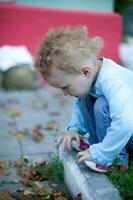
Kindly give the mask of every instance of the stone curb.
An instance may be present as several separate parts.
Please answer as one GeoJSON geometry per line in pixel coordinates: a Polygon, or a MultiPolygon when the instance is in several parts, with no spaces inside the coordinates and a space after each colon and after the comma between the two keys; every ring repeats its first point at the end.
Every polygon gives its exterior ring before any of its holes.
{"type": "Polygon", "coordinates": [[[82,197],[82,200],[122,200],[122,198],[120,195],[118,190],[116,189],[105,175],[101,173],[97,173],[92,171],[87,167],[83,164],[80,166],[77,165],[75,161],[75,152],[70,153],[67,151],[65,151],[63,152],[60,147],[59,150],[59,156],[63,163],[64,167],[64,182],[66,186],[70,192],[73,197],[74,197],[78,194],[81,193],[82,197]]]}

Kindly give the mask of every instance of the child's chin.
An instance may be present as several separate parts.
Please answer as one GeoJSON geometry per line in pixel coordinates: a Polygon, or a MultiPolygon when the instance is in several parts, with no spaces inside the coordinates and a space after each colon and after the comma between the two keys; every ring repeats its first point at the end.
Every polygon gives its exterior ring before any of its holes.
{"type": "Polygon", "coordinates": [[[87,95],[87,93],[84,93],[76,95],[72,95],[70,96],[77,97],[83,97],[87,95]]]}
{"type": "Polygon", "coordinates": [[[84,97],[88,94],[84,94],[80,95],[72,96],[74,97],[78,97],[76,98],[80,97],[84,97]]]}

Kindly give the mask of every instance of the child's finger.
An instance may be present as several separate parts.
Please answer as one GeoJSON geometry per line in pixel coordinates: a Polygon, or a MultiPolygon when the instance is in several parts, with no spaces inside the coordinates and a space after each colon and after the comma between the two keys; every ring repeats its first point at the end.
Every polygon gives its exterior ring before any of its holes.
{"type": "Polygon", "coordinates": [[[80,151],[82,152],[78,152],[77,156],[78,158],[85,155],[85,151],[80,151]]]}
{"type": "Polygon", "coordinates": [[[56,140],[57,144],[60,144],[63,139],[63,136],[59,136],[56,140]]]}
{"type": "Polygon", "coordinates": [[[80,144],[80,137],[77,135],[75,135],[75,138],[78,144],[80,144]]]}
{"type": "Polygon", "coordinates": [[[71,150],[71,139],[67,139],[66,144],[67,147],[70,152],[71,150]]]}
{"type": "Polygon", "coordinates": [[[61,145],[62,150],[64,151],[66,144],[66,138],[63,138],[61,145]]]}
{"type": "Polygon", "coordinates": [[[80,156],[87,155],[89,158],[89,148],[83,151],[79,152],[78,151],[77,157],[82,157],[80,156]]]}
{"type": "Polygon", "coordinates": [[[77,160],[77,162],[78,164],[84,161],[84,160],[88,160],[88,156],[86,155],[82,156],[77,160]]]}

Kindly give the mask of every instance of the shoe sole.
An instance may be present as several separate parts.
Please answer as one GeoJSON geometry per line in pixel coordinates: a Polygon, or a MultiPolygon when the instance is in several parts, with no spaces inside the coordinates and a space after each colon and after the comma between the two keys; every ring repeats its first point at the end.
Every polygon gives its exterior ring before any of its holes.
{"type": "Polygon", "coordinates": [[[107,172],[107,170],[99,169],[97,168],[95,163],[91,161],[84,161],[84,162],[88,167],[94,171],[103,173],[106,172],[107,172]]]}

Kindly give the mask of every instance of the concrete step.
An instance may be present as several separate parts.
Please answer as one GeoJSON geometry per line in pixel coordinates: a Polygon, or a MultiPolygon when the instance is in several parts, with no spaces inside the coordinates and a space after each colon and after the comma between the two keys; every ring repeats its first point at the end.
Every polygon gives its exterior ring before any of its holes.
{"type": "Polygon", "coordinates": [[[79,165],[76,164],[76,157],[77,153],[73,151],[71,153],[66,150],[63,152],[61,148],[59,148],[59,156],[62,161],[64,165],[64,180],[65,184],[73,197],[74,197],[81,192],[82,200],[122,200],[122,198],[119,193],[119,192],[113,185],[106,176],[102,173],[94,172],[87,167],[84,163],[79,165]]]}

